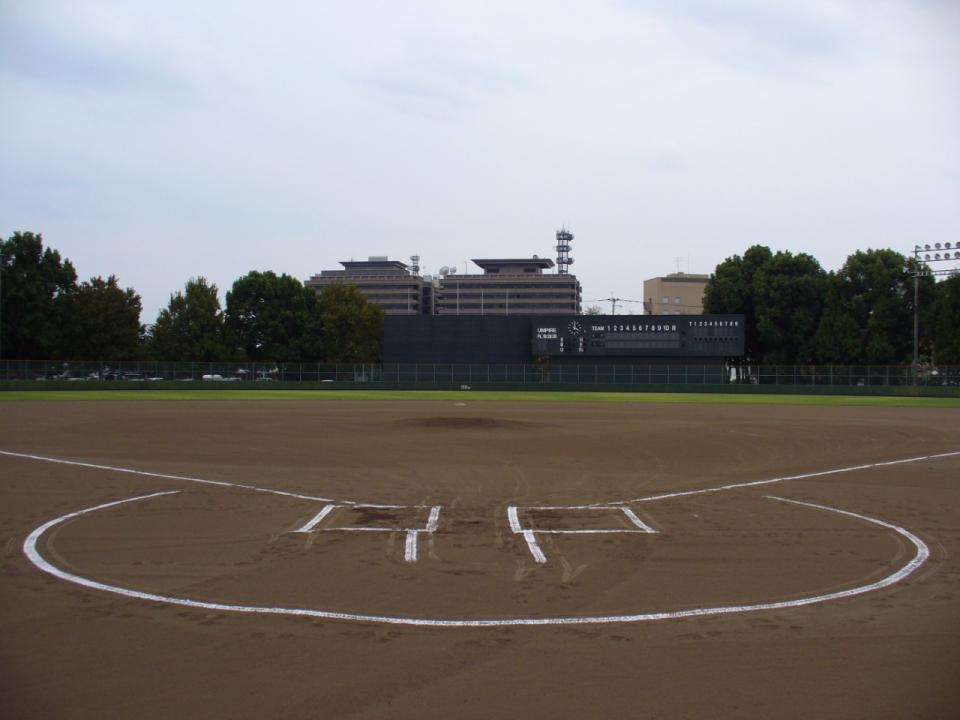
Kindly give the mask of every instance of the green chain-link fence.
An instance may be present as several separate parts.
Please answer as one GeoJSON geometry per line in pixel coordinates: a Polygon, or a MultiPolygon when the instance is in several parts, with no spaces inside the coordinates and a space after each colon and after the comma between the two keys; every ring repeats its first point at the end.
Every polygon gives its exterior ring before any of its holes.
{"type": "Polygon", "coordinates": [[[758,366],[733,368],[717,365],[636,364],[626,365],[455,364],[359,364],[163,362],[151,361],[22,361],[0,360],[0,378],[5,387],[80,386],[95,384],[110,386],[136,384],[155,387],[169,387],[184,383],[223,386],[270,387],[280,383],[322,387],[331,385],[409,387],[479,388],[488,387],[544,387],[583,389],[609,387],[692,386],[714,388],[721,386],[763,386],[767,388],[894,388],[925,387],[960,388],[960,367],[862,366],[758,366]]]}

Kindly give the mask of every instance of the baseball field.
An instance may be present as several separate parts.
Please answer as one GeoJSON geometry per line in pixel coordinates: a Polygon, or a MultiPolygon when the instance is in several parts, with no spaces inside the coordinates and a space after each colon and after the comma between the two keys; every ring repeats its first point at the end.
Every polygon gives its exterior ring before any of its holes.
{"type": "Polygon", "coordinates": [[[472,393],[313,394],[154,393],[4,393],[0,399],[0,539],[4,544],[0,590],[0,718],[59,718],[953,718],[960,708],[960,401],[934,398],[736,397],[472,393]]]}

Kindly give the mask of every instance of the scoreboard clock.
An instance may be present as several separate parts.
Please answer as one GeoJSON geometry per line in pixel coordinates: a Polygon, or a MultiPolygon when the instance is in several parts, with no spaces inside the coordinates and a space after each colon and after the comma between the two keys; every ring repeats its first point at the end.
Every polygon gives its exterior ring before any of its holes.
{"type": "Polygon", "coordinates": [[[567,356],[650,356],[729,357],[742,355],[744,350],[743,315],[680,315],[674,316],[585,316],[532,318],[532,348],[534,357],[567,356]]]}

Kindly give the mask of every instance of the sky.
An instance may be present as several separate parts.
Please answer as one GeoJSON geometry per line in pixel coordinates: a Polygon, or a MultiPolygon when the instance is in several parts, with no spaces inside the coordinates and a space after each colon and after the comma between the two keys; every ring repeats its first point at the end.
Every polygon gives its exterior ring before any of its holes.
{"type": "Polygon", "coordinates": [[[0,0],[0,236],[31,230],[75,264],[80,279],[114,274],[142,295],[146,324],[191,277],[205,276],[223,291],[250,270],[271,270],[305,279],[344,260],[381,255],[405,261],[416,252],[426,273],[481,257],[554,257],[554,232],[564,225],[575,234],[572,255],[586,305],[606,296],[641,299],[643,279],[678,271],[704,273],[754,244],[811,254],[833,271],[854,251],[887,246],[908,253],[916,243],[960,241],[960,4],[949,0],[647,0],[491,0],[380,2],[108,1],[0,0]]]}

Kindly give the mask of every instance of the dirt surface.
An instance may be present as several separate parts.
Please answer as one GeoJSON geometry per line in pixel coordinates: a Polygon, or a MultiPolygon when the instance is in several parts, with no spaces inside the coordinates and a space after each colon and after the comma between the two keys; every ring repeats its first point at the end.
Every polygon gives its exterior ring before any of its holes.
{"type": "Polygon", "coordinates": [[[5,403],[2,407],[0,450],[221,483],[214,484],[0,455],[0,542],[4,543],[0,589],[0,717],[117,718],[510,717],[547,718],[956,718],[960,711],[960,455],[874,467],[878,463],[960,451],[960,411],[952,409],[422,402],[5,403]],[[177,605],[92,589],[41,572],[23,553],[26,536],[47,521],[98,505],[164,491],[179,491],[70,517],[45,532],[35,544],[41,558],[60,571],[127,591],[262,610],[256,613],[177,605]],[[752,605],[800,600],[879,583],[910,563],[918,549],[903,533],[856,517],[783,500],[807,502],[880,520],[915,534],[931,556],[904,580],[868,593],[796,607],[751,610],[752,605]],[[270,607],[381,616],[401,621],[562,620],[568,624],[544,626],[432,627],[269,614],[270,607]],[[720,607],[736,613],[578,625],[583,618],[632,616],[720,607]],[[656,499],[650,497],[799,475],[809,477],[656,499]],[[511,525],[510,507],[546,562],[511,525]]]}

